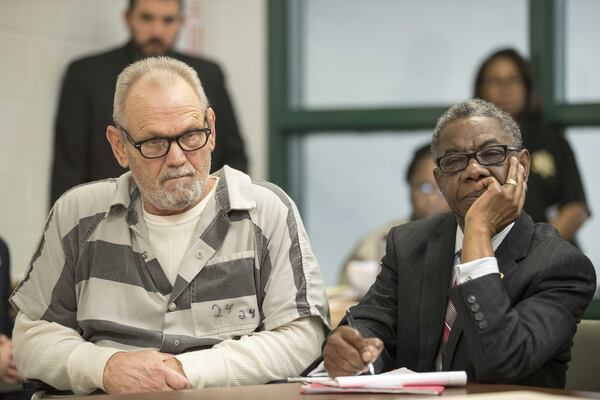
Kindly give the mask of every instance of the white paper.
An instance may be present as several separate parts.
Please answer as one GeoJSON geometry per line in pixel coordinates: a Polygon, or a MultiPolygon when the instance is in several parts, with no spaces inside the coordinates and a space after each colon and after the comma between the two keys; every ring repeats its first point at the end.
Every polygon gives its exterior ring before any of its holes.
{"type": "Polygon", "coordinates": [[[383,387],[394,386],[417,385],[465,386],[467,380],[467,376],[465,371],[448,371],[446,372],[437,372],[415,373],[368,375],[339,377],[334,379],[336,386],[343,387],[383,387]]]}

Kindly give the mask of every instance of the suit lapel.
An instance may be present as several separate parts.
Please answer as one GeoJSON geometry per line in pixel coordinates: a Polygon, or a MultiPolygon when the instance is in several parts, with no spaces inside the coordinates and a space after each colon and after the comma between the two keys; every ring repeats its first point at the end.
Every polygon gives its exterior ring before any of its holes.
{"type": "Polygon", "coordinates": [[[534,224],[529,215],[522,211],[521,215],[505,239],[498,248],[495,253],[497,259],[499,270],[504,276],[510,276],[516,266],[516,262],[526,257],[534,232],[535,228],[534,224]]]}
{"type": "Polygon", "coordinates": [[[423,286],[421,296],[421,304],[419,316],[420,334],[420,341],[418,371],[431,371],[441,342],[448,297],[447,292],[450,282],[453,265],[456,227],[456,221],[453,214],[448,214],[439,224],[427,245],[423,277],[423,286]]]}

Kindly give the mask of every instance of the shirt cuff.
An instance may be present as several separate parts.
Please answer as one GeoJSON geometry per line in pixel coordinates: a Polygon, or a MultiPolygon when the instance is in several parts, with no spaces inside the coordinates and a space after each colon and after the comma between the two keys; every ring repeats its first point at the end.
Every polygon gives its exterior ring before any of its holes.
{"type": "Polygon", "coordinates": [[[224,358],[222,353],[222,349],[216,348],[201,350],[180,354],[175,356],[181,363],[185,374],[192,388],[199,388],[221,386],[229,386],[229,372],[224,358]]]}
{"type": "Polygon", "coordinates": [[[89,342],[85,342],[76,347],[68,358],[67,369],[72,389],[75,394],[82,394],[89,393],[97,389],[104,390],[103,381],[103,375],[105,366],[108,360],[116,353],[122,351],[118,349],[98,346],[89,342]]]}
{"type": "Polygon", "coordinates": [[[455,266],[456,280],[457,284],[459,285],[471,280],[490,274],[499,273],[496,257],[485,257],[462,264],[458,264],[455,266]]]}

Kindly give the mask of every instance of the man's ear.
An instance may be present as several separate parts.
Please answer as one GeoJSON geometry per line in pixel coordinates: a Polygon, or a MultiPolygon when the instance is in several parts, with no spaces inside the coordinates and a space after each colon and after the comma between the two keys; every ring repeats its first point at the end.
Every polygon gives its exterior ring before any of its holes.
{"type": "Polygon", "coordinates": [[[519,163],[523,166],[525,171],[524,174],[524,181],[527,182],[530,171],[531,163],[531,157],[529,152],[527,149],[523,149],[520,154],[519,157],[519,163]]]}
{"type": "Polygon", "coordinates": [[[116,159],[120,166],[124,168],[128,168],[129,162],[127,153],[125,149],[126,143],[122,134],[119,129],[114,126],[110,125],[107,127],[106,136],[111,146],[114,155],[116,159]]]}
{"type": "Polygon", "coordinates": [[[208,144],[211,151],[211,152],[214,151],[216,144],[216,116],[212,108],[210,107],[209,107],[206,112],[206,118],[208,122],[208,124],[211,130],[211,134],[209,138],[208,144]]]}

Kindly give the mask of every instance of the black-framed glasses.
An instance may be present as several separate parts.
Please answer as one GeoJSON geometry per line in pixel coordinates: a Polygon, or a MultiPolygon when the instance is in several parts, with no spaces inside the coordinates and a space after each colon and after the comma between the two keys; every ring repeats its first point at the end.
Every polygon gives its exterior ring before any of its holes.
{"type": "Polygon", "coordinates": [[[183,151],[189,152],[198,150],[204,147],[208,142],[211,131],[209,127],[187,131],[170,138],[164,137],[156,137],[136,142],[124,128],[118,124],[115,124],[117,128],[121,130],[126,136],[128,140],[140,153],[144,158],[151,159],[155,159],[163,157],[169,152],[172,142],[176,142],[183,151]]]}
{"type": "Polygon", "coordinates": [[[436,164],[441,171],[445,173],[454,173],[464,170],[467,166],[471,158],[475,158],[478,163],[483,166],[492,166],[500,164],[506,160],[508,151],[521,151],[521,149],[509,147],[508,145],[492,145],[479,150],[475,152],[453,153],[442,156],[436,159],[436,164]]]}

